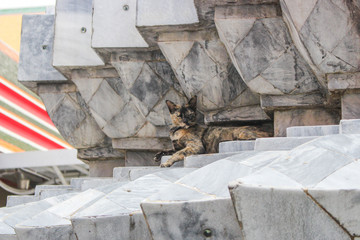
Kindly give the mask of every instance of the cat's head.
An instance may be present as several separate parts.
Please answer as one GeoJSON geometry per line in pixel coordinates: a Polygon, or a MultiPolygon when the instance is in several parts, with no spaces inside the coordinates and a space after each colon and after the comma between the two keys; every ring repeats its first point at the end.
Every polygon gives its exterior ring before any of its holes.
{"type": "Polygon", "coordinates": [[[188,128],[196,124],[196,110],[197,96],[195,96],[191,98],[187,104],[181,106],[181,105],[174,104],[172,101],[166,100],[166,103],[169,109],[171,118],[174,126],[180,126],[178,127],[188,128]]]}

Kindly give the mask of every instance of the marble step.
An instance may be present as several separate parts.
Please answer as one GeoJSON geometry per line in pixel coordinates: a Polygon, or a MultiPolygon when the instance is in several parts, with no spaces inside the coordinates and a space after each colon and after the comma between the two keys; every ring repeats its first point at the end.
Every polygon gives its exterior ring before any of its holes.
{"type": "Polygon", "coordinates": [[[67,194],[49,198],[42,200],[34,202],[18,205],[17,206],[0,208],[0,239],[18,239],[15,232],[14,228],[16,224],[20,223],[49,208],[74,196],[76,194],[72,193],[71,194],[67,194]]]}
{"type": "Polygon", "coordinates": [[[32,195],[9,195],[7,198],[6,208],[7,207],[12,207],[23,204],[38,201],[39,199],[39,197],[32,195]]]}
{"type": "Polygon", "coordinates": [[[270,164],[274,161],[287,153],[286,151],[266,152],[258,152],[251,151],[244,153],[239,153],[217,161],[195,170],[167,187],[161,191],[145,199],[141,204],[145,218],[152,234],[152,239],[209,239],[232,239],[241,240],[241,231],[233,207],[228,189],[228,183],[242,176],[248,175],[270,164]],[[166,223],[171,223],[171,227],[167,227],[166,223]]]}
{"type": "MultiPolygon", "coordinates": [[[[193,155],[186,157],[184,161],[179,161],[174,163],[170,168],[176,168],[180,167],[191,168],[200,168],[214,162],[228,157],[240,153],[238,152],[230,152],[228,153],[223,153],[205,154],[193,155]]],[[[171,156],[163,156],[161,160],[161,163],[165,163],[171,156]]]]}
{"type": "Polygon", "coordinates": [[[178,168],[168,169],[140,177],[117,189],[108,194],[104,197],[87,208],[78,212],[70,218],[74,228],[74,232],[79,240],[126,239],[151,239],[147,226],[140,207],[140,202],[147,197],[163,189],[167,186],[195,170],[188,168],[178,168]],[[106,228],[106,234],[104,231],[106,228]]]}
{"type": "Polygon", "coordinates": [[[299,137],[318,136],[322,136],[335,134],[339,134],[339,125],[324,125],[322,126],[302,126],[288,127],[287,130],[287,137],[299,137]]]}
{"type": "Polygon", "coordinates": [[[35,190],[34,197],[40,199],[38,200],[42,200],[50,197],[54,197],[60,195],[79,192],[79,190],[70,185],[37,185],[35,188],[35,190]]]}
{"type": "Polygon", "coordinates": [[[89,189],[98,187],[110,184],[114,182],[114,179],[111,177],[101,177],[97,178],[89,177],[84,177],[82,178],[75,178],[71,179],[71,183],[70,184],[73,188],[77,190],[82,191],[89,189]]]}
{"type": "Polygon", "coordinates": [[[341,120],[340,123],[340,134],[360,134],[360,119],[353,119],[349,120],[341,120]]]}
{"type": "Polygon", "coordinates": [[[128,182],[117,182],[109,185],[87,190],[77,194],[75,194],[71,197],[42,211],[39,211],[30,218],[27,219],[16,224],[15,229],[16,234],[19,240],[24,239],[28,240],[43,239],[77,239],[73,234],[73,230],[69,218],[78,211],[80,211],[98,200],[122,185],[126,184],[128,182]]]}
{"type": "Polygon", "coordinates": [[[116,181],[133,181],[140,177],[150,174],[166,170],[163,168],[161,168],[157,166],[145,166],[139,167],[141,166],[137,167],[118,167],[114,168],[113,173],[113,179],[116,181]]]}
{"type": "Polygon", "coordinates": [[[251,141],[233,141],[221,142],[219,145],[219,153],[237,152],[242,151],[249,151],[254,150],[255,142],[254,140],[249,140],[251,141]]]}
{"type": "Polygon", "coordinates": [[[271,151],[286,150],[290,150],[314,139],[319,138],[317,137],[274,137],[272,138],[260,138],[255,140],[255,150],[258,151],[271,151]]]}

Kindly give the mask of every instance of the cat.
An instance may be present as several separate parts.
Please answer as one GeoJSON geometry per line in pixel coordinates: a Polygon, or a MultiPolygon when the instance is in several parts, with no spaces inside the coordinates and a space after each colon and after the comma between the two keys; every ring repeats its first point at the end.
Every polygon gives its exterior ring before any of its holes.
{"type": "Polygon", "coordinates": [[[222,127],[213,126],[209,127],[197,124],[196,117],[196,112],[197,96],[194,96],[189,100],[187,104],[181,106],[174,103],[172,101],[166,100],[167,105],[171,116],[172,124],[170,131],[170,136],[173,146],[173,150],[160,152],[155,155],[154,160],[158,162],[160,161],[162,156],[167,155],[173,155],[166,162],[160,165],[162,167],[169,167],[178,161],[184,160],[185,157],[196,154],[210,153],[214,153],[218,152],[218,146],[220,142],[235,140],[250,140],[262,137],[273,137],[273,130],[271,126],[265,124],[261,126],[222,127]]]}

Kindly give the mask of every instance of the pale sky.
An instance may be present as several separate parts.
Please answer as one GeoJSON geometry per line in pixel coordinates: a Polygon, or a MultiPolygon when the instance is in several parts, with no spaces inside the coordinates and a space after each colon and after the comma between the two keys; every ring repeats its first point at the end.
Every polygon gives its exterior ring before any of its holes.
{"type": "Polygon", "coordinates": [[[4,9],[23,8],[44,7],[45,6],[54,6],[56,1],[57,0],[0,0],[0,9],[4,9]]]}

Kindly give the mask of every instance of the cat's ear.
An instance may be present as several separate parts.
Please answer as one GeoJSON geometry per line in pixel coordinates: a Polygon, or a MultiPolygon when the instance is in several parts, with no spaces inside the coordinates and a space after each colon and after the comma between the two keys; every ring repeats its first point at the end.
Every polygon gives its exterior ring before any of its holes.
{"type": "Polygon", "coordinates": [[[197,97],[196,95],[194,96],[189,100],[188,105],[189,107],[195,111],[196,111],[197,97]]]}
{"type": "Polygon", "coordinates": [[[177,108],[177,105],[172,102],[173,101],[167,100],[166,99],[166,103],[171,114],[175,112],[177,108]]]}

